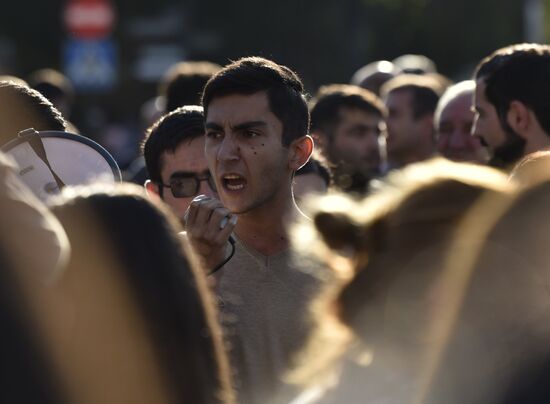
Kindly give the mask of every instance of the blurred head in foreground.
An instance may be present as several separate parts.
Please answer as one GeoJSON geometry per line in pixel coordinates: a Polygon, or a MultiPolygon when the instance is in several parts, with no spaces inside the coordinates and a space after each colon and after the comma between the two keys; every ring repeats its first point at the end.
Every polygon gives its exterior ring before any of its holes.
{"type": "Polygon", "coordinates": [[[183,252],[181,241],[176,233],[182,230],[173,215],[164,208],[153,203],[145,197],[141,188],[127,184],[119,187],[94,186],[78,188],[66,188],[61,199],[54,204],[53,211],[65,228],[72,247],[71,259],[64,275],[55,286],[54,292],[38,310],[42,317],[56,317],[59,321],[43,323],[61,380],[73,402],[163,402],[232,403],[226,358],[221,345],[221,336],[215,320],[215,311],[202,272],[190,265],[183,252]]]}
{"type": "MultiPolygon", "coordinates": [[[[342,196],[329,196],[318,200],[310,212],[313,222],[297,225],[294,239],[296,248],[305,252],[310,251],[340,274],[341,282],[333,282],[319,297],[312,309],[314,321],[318,326],[302,359],[305,365],[292,376],[302,380],[319,376],[319,369],[335,369],[334,362],[353,351],[355,365],[344,366],[344,375],[334,393],[343,403],[362,398],[372,400],[391,398],[401,402],[411,402],[421,390],[423,370],[430,362],[429,356],[441,337],[433,329],[440,312],[448,307],[442,278],[450,248],[456,237],[455,229],[464,219],[469,209],[488,193],[498,199],[507,199],[515,188],[502,173],[486,167],[435,159],[422,163],[414,164],[392,174],[370,197],[358,202],[342,196]],[[345,345],[354,340],[361,348],[358,354],[353,345],[345,345]],[[349,372],[358,363],[365,366],[349,372]]],[[[470,244],[456,246],[463,252],[469,251],[470,244]]]]}

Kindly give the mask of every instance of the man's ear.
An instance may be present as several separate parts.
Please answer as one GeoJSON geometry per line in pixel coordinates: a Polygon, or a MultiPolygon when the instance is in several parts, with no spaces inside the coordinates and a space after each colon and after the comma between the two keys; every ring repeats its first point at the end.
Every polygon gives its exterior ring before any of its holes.
{"type": "Polygon", "coordinates": [[[509,108],[507,112],[506,119],[508,124],[517,134],[522,136],[522,138],[529,128],[532,123],[529,108],[525,104],[517,100],[515,100],[510,102],[509,108]]]}
{"type": "Polygon", "coordinates": [[[310,157],[313,151],[314,143],[312,137],[307,135],[295,140],[290,144],[289,149],[289,166],[293,171],[297,171],[301,167],[306,164],[310,157]]]}
{"type": "Polygon", "coordinates": [[[152,199],[156,198],[160,198],[159,189],[158,185],[148,179],[148,180],[145,181],[144,186],[146,190],[147,195],[152,199]]]}

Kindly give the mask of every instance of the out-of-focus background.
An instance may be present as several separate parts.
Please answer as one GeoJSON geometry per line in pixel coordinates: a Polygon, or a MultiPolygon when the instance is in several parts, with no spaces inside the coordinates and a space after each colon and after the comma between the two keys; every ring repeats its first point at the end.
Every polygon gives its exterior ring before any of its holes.
{"type": "Polygon", "coordinates": [[[548,36],[550,17],[544,10],[550,7],[550,0],[288,0],[271,1],[251,0],[39,0],[23,1],[5,0],[0,15],[0,74],[14,75],[25,79],[36,69],[48,67],[60,70],[71,79],[76,90],[75,104],[68,117],[83,134],[99,141],[114,153],[123,169],[137,153],[137,144],[146,126],[140,115],[142,105],[156,95],[158,80],[173,63],[184,60],[209,60],[222,65],[241,56],[260,55],[291,67],[301,75],[310,94],[323,83],[346,83],[358,68],[372,61],[383,59],[389,60],[406,53],[424,54],[436,62],[439,72],[455,80],[468,78],[480,59],[501,46],[524,41],[544,42],[548,36]]]}

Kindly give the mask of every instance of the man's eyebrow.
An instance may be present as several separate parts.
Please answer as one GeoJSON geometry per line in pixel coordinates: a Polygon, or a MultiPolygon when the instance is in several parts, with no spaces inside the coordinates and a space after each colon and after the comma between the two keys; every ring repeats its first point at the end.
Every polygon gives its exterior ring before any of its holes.
{"type": "Polygon", "coordinates": [[[250,121],[248,122],[244,122],[240,124],[236,125],[231,128],[234,130],[238,130],[240,131],[256,127],[263,127],[267,126],[267,123],[263,121],[250,121]]]}
{"type": "MultiPolygon", "coordinates": [[[[268,124],[264,121],[247,121],[249,122],[244,122],[230,127],[234,130],[240,131],[256,127],[264,127],[268,124]]],[[[205,125],[206,130],[207,129],[223,131],[223,127],[220,125],[216,123],[212,122],[207,122],[205,125]]]]}
{"type": "Polygon", "coordinates": [[[201,172],[187,171],[176,171],[172,173],[171,172],[170,178],[186,177],[195,176],[197,175],[206,174],[210,172],[207,170],[205,170],[201,172]]]}
{"type": "Polygon", "coordinates": [[[205,125],[205,129],[218,130],[220,131],[224,129],[223,128],[222,126],[212,122],[207,122],[205,125]]]}

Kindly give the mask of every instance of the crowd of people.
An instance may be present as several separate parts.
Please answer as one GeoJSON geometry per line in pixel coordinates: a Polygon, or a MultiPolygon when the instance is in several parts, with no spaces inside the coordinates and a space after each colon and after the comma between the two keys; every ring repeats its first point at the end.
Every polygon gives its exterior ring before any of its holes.
{"type": "Polygon", "coordinates": [[[0,142],[28,141],[41,164],[18,166],[18,153],[5,146],[0,155],[0,262],[0,367],[0,402],[85,403],[402,404],[438,403],[533,404],[549,402],[550,322],[544,320],[550,309],[550,275],[544,214],[550,195],[550,45],[516,44],[497,50],[479,62],[470,79],[456,83],[437,72],[434,62],[417,54],[368,64],[346,83],[323,84],[310,100],[296,71],[262,57],[246,57],[221,66],[206,62],[182,62],[171,68],[160,84],[158,97],[142,111],[149,122],[138,157],[124,173],[124,182],[101,180],[83,183],[62,175],[59,167],[68,159],[76,166],[83,157],[54,153],[40,138],[42,132],[78,133],[78,122],[67,121],[73,92],[63,76],[50,70],[39,71],[26,81],[13,76],[0,76],[0,142]],[[34,196],[28,174],[42,167],[51,178],[42,192],[34,196]]]}

